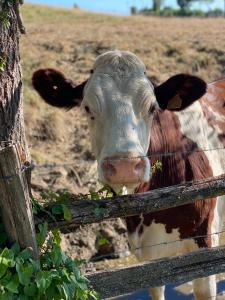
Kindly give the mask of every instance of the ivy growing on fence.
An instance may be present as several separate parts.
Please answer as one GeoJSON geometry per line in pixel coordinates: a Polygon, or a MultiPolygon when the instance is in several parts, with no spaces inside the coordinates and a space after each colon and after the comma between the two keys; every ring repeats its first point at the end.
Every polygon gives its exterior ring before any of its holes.
{"type": "Polygon", "coordinates": [[[30,249],[20,249],[18,244],[8,247],[8,240],[2,224],[0,222],[0,300],[29,300],[33,299],[40,300],[59,300],[63,299],[70,300],[74,299],[79,300],[98,300],[99,298],[95,291],[89,289],[87,279],[81,274],[80,267],[83,261],[73,260],[62,251],[60,246],[61,238],[58,230],[54,230],[48,233],[47,223],[39,225],[39,232],[37,235],[37,240],[40,248],[40,257],[39,261],[33,260],[30,249]]]}

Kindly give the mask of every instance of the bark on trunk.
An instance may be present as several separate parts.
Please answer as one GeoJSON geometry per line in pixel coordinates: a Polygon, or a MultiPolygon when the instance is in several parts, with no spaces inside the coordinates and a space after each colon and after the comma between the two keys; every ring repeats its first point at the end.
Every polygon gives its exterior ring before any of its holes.
{"type": "MultiPolygon", "coordinates": [[[[19,31],[16,11],[17,11],[16,5],[15,7],[8,8],[9,22],[9,26],[2,21],[0,25],[0,59],[3,70],[0,70],[0,146],[5,143],[9,143],[11,142],[20,144],[20,158],[22,163],[29,160],[28,148],[26,142],[24,126],[24,122],[22,102],[22,80],[19,50],[19,31]]],[[[0,9],[0,15],[1,13],[1,7],[0,9]]]]}

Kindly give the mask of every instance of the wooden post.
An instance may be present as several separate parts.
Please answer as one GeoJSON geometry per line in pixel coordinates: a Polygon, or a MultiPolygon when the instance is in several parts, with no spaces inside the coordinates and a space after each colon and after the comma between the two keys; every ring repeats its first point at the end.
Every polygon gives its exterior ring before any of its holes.
{"type": "Polygon", "coordinates": [[[11,242],[18,242],[22,248],[28,247],[32,248],[33,258],[38,259],[38,250],[36,241],[35,230],[32,211],[30,203],[29,191],[26,179],[25,172],[22,172],[22,166],[19,159],[17,148],[15,145],[11,145],[5,147],[0,150],[0,205],[2,218],[8,237],[11,242]]]}

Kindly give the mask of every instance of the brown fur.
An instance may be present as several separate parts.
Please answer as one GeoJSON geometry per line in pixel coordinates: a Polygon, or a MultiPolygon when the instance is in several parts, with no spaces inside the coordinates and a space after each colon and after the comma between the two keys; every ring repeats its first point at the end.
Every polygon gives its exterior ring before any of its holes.
{"type": "MultiPolygon", "coordinates": [[[[206,156],[198,147],[199,146],[186,137],[182,135],[179,120],[175,113],[167,111],[157,113],[154,119],[151,134],[150,146],[148,155],[166,152],[179,152],[173,155],[161,157],[154,156],[150,163],[154,164],[156,160],[162,161],[162,171],[158,171],[154,173],[150,181],[139,188],[137,192],[145,192],[150,190],[177,184],[188,181],[201,179],[212,176],[213,174],[206,156]],[[190,150],[190,154],[184,153],[190,150]]],[[[145,214],[143,224],[149,227],[152,222],[164,224],[167,233],[171,233],[173,229],[178,229],[180,234],[181,239],[202,235],[210,234],[210,230],[216,199],[215,198],[202,201],[198,201],[194,204],[187,205],[153,213],[145,214]]],[[[127,218],[128,230],[131,234],[135,230],[142,220],[136,216],[127,218]]],[[[195,239],[199,247],[211,247],[211,237],[208,238],[201,238],[195,239]]]]}

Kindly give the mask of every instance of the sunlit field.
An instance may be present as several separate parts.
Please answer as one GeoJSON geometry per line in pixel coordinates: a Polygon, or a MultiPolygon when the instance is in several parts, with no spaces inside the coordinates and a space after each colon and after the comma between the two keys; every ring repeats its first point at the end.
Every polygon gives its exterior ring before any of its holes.
{"type": "MultiPolygon", "coordinates": [[[[79,83],[88,78],[95,58],[100,54],[106,51],[116,49],[133,51],[146,64],[149,76],[156,84],[165,80],[170,76],[182,72],[197,75],[209,82],[225,76],[225,19],[219,18],[212,19],[202,18],[167,18],[136,16],[124,17],[90,13],[74,9],[51,8],[46,6],[30,5],[23,5],[22,12],[27,34],[21,37],[21,61],[23,70],[24,94],[24,106],[27,137],[33,162],[37,166],[33,173],[32,185],[35,196],[42,190],[66,188],[75,193],[86,193],[91,188],[97,189],[96,165],[91,150],[86,121],[83,112],[78,108],[68,112],[52,108],[43,103],[32,88],[31,81],[32,73],[37,69],[43,67],[50,67],[59,69],[68,77],[79,83]],[[53,168],[40,167],[47,163],[57,165],[53,168]]],[[[121,219],[98,225],[91,225],[79,230],[74,234],[68,234],[64,236],[63,241],[64,247],[72,257],[78,256],[87,259],[102,253],[96,244],[95,237],[99,232],[111,240],[112,246],[109,251],[124,253],[128,250],[126,231],[121,219]]],[[[137,260],[132,256],[118,260],[100,262],[95,265],[97,269],[133,263],[137,260]]]]}

